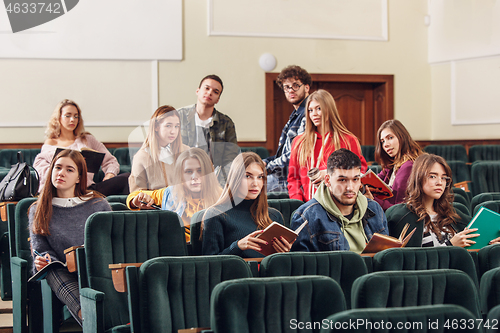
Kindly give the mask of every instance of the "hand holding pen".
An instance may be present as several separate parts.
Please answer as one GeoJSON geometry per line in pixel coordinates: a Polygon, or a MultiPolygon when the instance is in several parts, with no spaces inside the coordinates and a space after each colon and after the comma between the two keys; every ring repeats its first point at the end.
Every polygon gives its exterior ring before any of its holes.
{"type": "Polygon", "coordinates": [[[40,254],[37,250],[33,249],[33,252],[36,256],[34,261],[37,272],[38,271],[40,270],[52,261],[51,260],[50,254],[46,253],[45,255],[40,254]]]}

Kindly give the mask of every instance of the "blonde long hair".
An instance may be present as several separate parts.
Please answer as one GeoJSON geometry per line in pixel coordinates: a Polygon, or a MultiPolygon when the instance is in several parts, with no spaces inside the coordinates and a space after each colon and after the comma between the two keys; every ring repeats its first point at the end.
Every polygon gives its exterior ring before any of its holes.
{"type": "Polygon", "coordinates": [[[257,225],[257,229],[264,229],[273,222],[269,216],[266,188],[267,190],[267,177],[265,165],[259,155],[253,152],[244,152],[236,157],[232,163],[228,176],[228,179],[220,197],[215,204],[206,211],[203,217],[203,224],[207,217],[222,213],[237,204],[235,201],[235,193],[237,193],[245,175],[247,167],[253,163],[257,163],[264,173],[263,186],[259,195],[251,206],[250,209],[251,215],[257,225]]]}
{"type": "Polygon", "coordinates": [[[316,143],[315,135],[317,128],[313,123],[309,116],[309,106],[312,101],[318,102],[321,108],[321,117],[323,133],[319,133],[325,135],[330,132],[330,139],[336,150],[341,148],[341,143],[344,142],[349,150],[351,149],[349,142],[346,138],[348,136],[354,136],[345,126],[340,118],[334,99],[328,91],[320,89],[309,95],[306,104],[306,112],[305,110],[306,126],[305,131],[303,135],[299,137],[298,145],[299,165],[302,167],[307,166],[311,152],[314,152],[314,148],[316,143]]]}
{"type": "Polygon", "coordinates": [[[192,195],[185,188],[183,179],[184,165],[185,161],[192,158],[199,161],[201,168],[202,177],[204,177],[201,190],[200,196],[203,200],[203,206],[201,209],[207,208],[215,204],[222,191],[216,178],[211,160],[205,151],[199,148],[190,148],[179,155],[176,161],[174,169],[174,179],[180,182],[172,185],[172,192],[174,200],[174,211],[185,199],[185,198],[192,195]]]}
{"type": "MultiPolygon", "coordinates": [[[[153,161],[155,163],[159,161],[160,146],[158,142],[158,138],[156,130],[165,118],[172,116],[176,116],[180,120],[180,116],[177,110],[173,107],[168,105],[164,105],[159,107],[154,113],[151,118],[149,124],[148,133],[146,138],[141,148],[142,150],[147,148],[150,150],[150,154],[153,161]]],[[[177,138],[170,144],[171,150],[175,160],[180,152],[182,145],[182,140],[180,130],[177,138]]]]}
{"type": "Polygon", "coordinates": [[[47,127],[45,131],[45,137],[48,139],[56,139],[60,137],[61,133],[61,128],[60,119],[62,114],[62,110],[65,106],[69,105],[73,105],[77,109],[78,113],[78,124],[73,131],[75,138],[81,137],[85,141],[85,135],[90,133],[85,131],[84,125],[84,121],[82,115],[80,107],[73,101],[68,99],[64,99],[57,105],[50,118],[47,127]]]}

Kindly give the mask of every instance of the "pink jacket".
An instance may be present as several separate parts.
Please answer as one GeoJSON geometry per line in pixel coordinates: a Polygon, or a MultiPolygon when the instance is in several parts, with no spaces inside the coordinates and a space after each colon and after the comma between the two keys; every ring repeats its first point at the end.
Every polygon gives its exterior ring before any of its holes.
{"type": "MultiPolygon", "coordinates": [[[[77,138],[74,143],[69,146],[64,148],[79,150],[84,147],[90,148],[106,154],[102,163],[101,167],[104,173],[111,173],[118,176],[120,170],[120,166],[116,158],[108,151],[106,147],[91,134],[85,135],[86,143],[83,142],[81,138],[77,138]]],[[[33,166],[39,174],[40,178],[40,184],[39,191],[41,191],[45,183],[49,167],[55,152],[58,147],[52,145],[44,144],[41,149],[41,151],[36,157],[33,166]]],[[[87,173],[87,187],[93,184],[94,173],[87,173]]]]}

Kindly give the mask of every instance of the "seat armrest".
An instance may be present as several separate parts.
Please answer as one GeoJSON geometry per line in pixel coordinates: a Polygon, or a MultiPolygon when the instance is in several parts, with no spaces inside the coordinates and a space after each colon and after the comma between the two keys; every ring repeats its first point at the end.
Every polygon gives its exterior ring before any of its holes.
{"type": "Polygon", "coordinates": [[[128,303],[131,331],[135,333],[141,333],[140,309],[139,298],[139,288],[138,275],[139,267],[133,266],[127,266],[125,269],[128,293],[128,303]]]}
{"type": "Polygon", "coordinates": [[[89,287],[88,279],[87,276],[86,263],[85,252],[85,248],[81,247],[76,249],[76,256],[79,285],[80,290],[81,289],[89,287]]]}
{"type": "Polygon", "coordinates": [[[83,332],[88,333],[105,333],[104,312],[104,304],[105,293],[97,291],[90,288],[82,288],[80,291],[81,308],[83,320],[83,332]]]}

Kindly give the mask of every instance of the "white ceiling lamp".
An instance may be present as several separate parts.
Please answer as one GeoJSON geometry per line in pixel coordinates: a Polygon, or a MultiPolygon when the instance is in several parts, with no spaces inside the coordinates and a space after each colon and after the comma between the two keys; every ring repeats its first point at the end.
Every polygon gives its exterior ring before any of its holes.
{"type": "Polygon", "coordinates": [[[262,70],[269,72],[273,70],[276,66],[277,62],[275,57],[271,54],[269,53],[265,53],[261,55],[259,59],[259,64],[262,70]]]}

